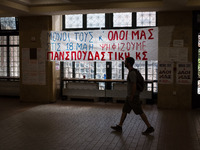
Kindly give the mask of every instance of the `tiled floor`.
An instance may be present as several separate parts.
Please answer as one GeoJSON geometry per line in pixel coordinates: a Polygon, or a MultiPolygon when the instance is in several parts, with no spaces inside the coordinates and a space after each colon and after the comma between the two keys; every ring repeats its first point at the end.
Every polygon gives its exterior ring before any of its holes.
{"type": "Polygon", "coordinates": [[[200,110],[163,110],[157,109],[156,105],[145,105],[144,110],[150,121],[155,128],[156,129],[154,133],[148,136],[141,135],[141,132],[146,128],[139,116],[137,116],[132,112],[127,118],[124,125],[122,134],[111,130],[110,126],[118,123],[120,117],[122,104],[104,103],[61,101],[51,104],[38,104],[20,103],[18,99],[4,98],[0,98],[0,150],[107,150],[157,150],[200,150],[200,110]]]}

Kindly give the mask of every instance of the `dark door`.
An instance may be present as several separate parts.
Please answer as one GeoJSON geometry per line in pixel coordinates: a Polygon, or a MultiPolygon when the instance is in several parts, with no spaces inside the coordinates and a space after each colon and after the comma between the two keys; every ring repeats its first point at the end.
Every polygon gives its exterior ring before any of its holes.
{"type": "Polygon", "coordinates": [[[194,11],[193,14],[193,54],[193,76],[192,93],[192,107],[195,108],[199,108],[200,106],[200,11],[194,11]]]}

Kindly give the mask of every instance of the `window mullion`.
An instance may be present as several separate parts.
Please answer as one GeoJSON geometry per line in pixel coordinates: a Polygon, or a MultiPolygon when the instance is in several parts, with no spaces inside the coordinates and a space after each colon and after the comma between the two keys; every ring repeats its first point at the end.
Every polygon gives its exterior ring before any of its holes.
{"type": "Polygon", "coordinates": [[[7,46],[6,44],[7,50],[7,76],[10,77],[10,53],[9,46],[10,48],[9,36],[6,36],[7,40],[7,46]]]}
{"type": "Polygon", "coordinates": [[[124,79],[124,68],[125,64],[126,63],[122,62],[122,79],[124,79]]]}
{"type": "Polygon", "coordinates": [[[94,79],[96,79],[96,62],[94,62],[94,79]]]}
{"type": "Polygon", "coordinates": [[[148,80],[148,61],[145,61],[145,80],[148,80]]]}
{"type": "Polygon", "coordinates": [[[85,13],[83,16],[83,29],[87,29],[87,15],[85,13]]]}
{"type": "Polygon", "coordinates": [[[134,11],[132,14],[132,27],[135,28],[136,28],[136,13],[134,11]]]}
{"type": "Polygon", "coordinates": [[[75,78],[76,77],[75,68],[75,62],[73,60],[72,65],[72,78],[75,78]]]}

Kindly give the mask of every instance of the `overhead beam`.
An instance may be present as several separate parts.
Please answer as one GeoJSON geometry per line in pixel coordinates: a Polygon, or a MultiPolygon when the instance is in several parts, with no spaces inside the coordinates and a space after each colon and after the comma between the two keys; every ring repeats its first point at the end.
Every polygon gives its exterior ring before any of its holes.
{"type": "Polygon", "coordinates": [[[9,13],[16,13],[14,12],[21,13],[25,13],[29,12],[29,7],[22,4],[21,4],[7,0],[1,0],[0,6],[0,10],[1,9],[9,13]]]}
{"type": "Polygon", "coordinates": [[[187,5],[187,6],[198,7],[200,6],[200,1],[198,0],[188,0],[187,5]]]}
{"type": "Polygon", "coordinates": [[[86,4],[73,4],[57,5],[39,6],[34,6],[30,7],[30,13],[37,14],[41,13],[43,14],[54,13],[58,12],[56,13],[67,11],[75,11],[88,10],[105,9],[131,9],[138,8],[136,9],[148,8],[146,9],[153,8],[158,8],[163,7],[163,2],[159,1],[154,1],[152,2],[116,2],[92,3],[93,2],[86,4]]]}

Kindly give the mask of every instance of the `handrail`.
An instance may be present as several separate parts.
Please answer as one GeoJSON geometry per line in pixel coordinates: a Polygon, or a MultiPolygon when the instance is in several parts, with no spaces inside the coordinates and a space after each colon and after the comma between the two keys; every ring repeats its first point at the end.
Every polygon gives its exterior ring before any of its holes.
{"type": "MultiPolygon", "coordinates": [[[[128,80],[120,79],[91,79],[77,78],[63,78],[62,81],[78,81],[93,82],[125,82],[128,80]]],[[[143,82],[148,83],[152,83],[157,81],[155,80],[146,80],[143,82]]]]}

